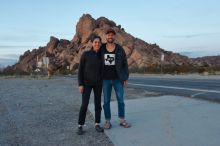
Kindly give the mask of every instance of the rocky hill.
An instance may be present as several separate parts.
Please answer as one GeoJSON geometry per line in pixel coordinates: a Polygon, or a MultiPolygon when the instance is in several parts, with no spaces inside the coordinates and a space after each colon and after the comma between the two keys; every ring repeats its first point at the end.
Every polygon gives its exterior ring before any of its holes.
{"type": "Polygon", "coordinates": [[[192,59],[194,64],[198,66],[214,67],[220,67],[220,55],[218,56],[209,56],[194,58],[192,59]]]}
{"type": "MultiPolygon", "coordinates": [[[[49,41],[46,46],[35,49],[31,51],[27,51],[22,55],[20,57],[18,63],[10,67],[6,68],[6,70],[18,70],[26,72],[30,72],[36,69],[37,60],[42,61],[45,56],[49,57],[50,61],[49,68],[51,70],[56,70],[60,68],[66,68],[68,65],[72,71],[76,70],[78,66],[80,57],[82,52],[90,48],[91,44],[89,40],[91,34],[95,33],[102,37],[103,43],[105,42],[105,31],[110,27],[114,29],[117,33],[116,38],[117,42],[123,47],[126,53],[128,59],[129,69],[137,69],[152,67],[156,67],[160,65],[161,55],[162,53],[165,56],[164,65],[177,66],[187,65],[186,66],[192,65],[194,66],[203,65],[204,61],[203,60],[201,64],[201,59],[189,59],[188,57],[175,53],[161,49],[157,44],[151,44],[133,36],[125,31],[121,26],[110,20],[104,17],[101,17],[97,19],[92,18],[92,16],[88,14],[84,14],[80,19],[76,26],[76,33],[72,40],[61,39],[51,36],[49,41]]],[[[212,65],[215,63],[208,63],[208,65],[212,65]]],[[[217,59],[219,62],[219,57],[217,59]]],[[[207,59],[205,62],[209,61],[207,59]]]]}

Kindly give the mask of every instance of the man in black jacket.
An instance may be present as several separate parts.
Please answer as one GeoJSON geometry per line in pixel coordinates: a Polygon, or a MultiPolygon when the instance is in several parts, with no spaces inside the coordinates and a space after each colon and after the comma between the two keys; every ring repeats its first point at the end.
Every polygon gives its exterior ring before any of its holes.
{"type": "Polygon", "coordinates": [[[102,83],[102,72],[101,74],[102,63],[100,51],[101,42],[101,38],[98,36],[93,36],[92,41],[91,39],[92,45],[92,46],[91,50],[84,52],[81,57],[80,62],[78,74],[78,78],[79,90],[81,94],[82,92],[82,102],[79,114],[78,126],[79,125],[77,133],[80,135],[84,134],[83,127],[83,126],[85,122],[86,114],[89,102],[90,96],[92,90],[93,88],[94,93],[95,113],[95,128],[97,132],[102,132],[104,131],[102,127],[100,127],[101,109],[101,103],[102,83]]]}
{"type": "Polygon", "coordinates": [[[127,123],[125,119],[125,114],[124,93],[124,86],[128,85],[127,84],[127,81],[129,77],[128,67],[127,60],[125,52],[121,46],[115,43],[114,42],[115,37],[116,33],[112,28],[108,29],[106,33],[106,37],[107,43],[102,45],[101,50],[103,64],[102,68],[103,80],[103,85],[104,101],[104,105],[103,105],[106,122],[105,121],[104,128],[106,129],[110,129],[111,127],[111,122],[110,124],[111,116],[110,103],[111,97],[112,87],[114,88],[116,95],[118,103],[118,116],[120,120],[120,125],[124,127],[125,128],[129,128],[130,124],[127,123]]]}

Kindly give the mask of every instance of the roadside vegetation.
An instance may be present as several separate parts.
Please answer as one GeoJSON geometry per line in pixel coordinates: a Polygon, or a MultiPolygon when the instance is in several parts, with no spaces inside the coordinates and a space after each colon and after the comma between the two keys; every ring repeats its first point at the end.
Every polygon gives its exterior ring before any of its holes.
{"type": "MultiPolygon", "coordinates": [[[[162,70],[160,66],[149,66],[151,67],[133,68],[128,71],[131,73],[150,74],[171,74],[175,75],[182,74],[193,74],[198,73],[196,74],[211,75],[220,75],[220,66],[218,67],[203,67],[185,66],[164,66],[163,65],[162,70]]],[[[38,69],[26,71],[18,70],[6,69],[8,70],[0,71],[0,76],[8,76],[19,75],[23,76],[30,75],[47,75],[48,73],[46,69],[38,69]]],[[[62,68],[52,73],[51,75],[64,75],[75,74],[77,73],[77,69],[74,71],[64,68],[62,68]]]]}

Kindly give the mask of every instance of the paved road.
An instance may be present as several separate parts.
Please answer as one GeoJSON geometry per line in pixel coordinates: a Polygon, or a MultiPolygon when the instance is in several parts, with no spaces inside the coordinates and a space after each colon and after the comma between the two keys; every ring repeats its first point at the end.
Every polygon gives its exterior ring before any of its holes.
{"type": "MultiPolygon", "coordinates": [[[[203,99],[207,100],[220,102],[220,76],[210,76],[190,75],[175,76],[169,75],[161,75],[163,76],[157,75],[131,75],[129,79],[129,82],[128,87],[137,88],[142,88],[147,90],[148,91],[152,91],[160,93],[166,95],[172,95],[183,96],[187,97],[203,99]]],[[[75,76],[71,76],[69,77],[77,79],[77,77],[75,76]]]]}
{"type": "Polygon", "coordinates": [[[152,91],[159,92],[166,95],[174,95],[190,97],[203,99],[212,100],[220,102],[220,77],[213,77],[193,76],[188,76],[190,77],[184,76],[141,76],[139,77],[135,76],[131,76],[129,80],[129,87],[139,88],[143,88],[149,91],[152,91]]]}

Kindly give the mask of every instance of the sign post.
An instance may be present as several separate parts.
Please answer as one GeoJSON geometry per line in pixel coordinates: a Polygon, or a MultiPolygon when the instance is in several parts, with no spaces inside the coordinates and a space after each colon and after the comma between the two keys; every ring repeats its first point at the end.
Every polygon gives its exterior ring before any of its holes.
{"type": "Polygon", "coordinates": [[[51,70],[48,69],[49,61],[49,57],[43,57],[43,63],[46,65],[48,77],[50,80],[51,74],[51,70]]]}
{"type": "Polygon", "coordinates": [[[164,58],[164,54],[162,52],[161,57],[161,75],[163,72],[163,66],[164,58]]]}
{"type": "Polygon", "coordinates": [[[46,68],[48,68],[49,62],[49,57],[43,57],[43,62],[46,66],[46,68]]]}

